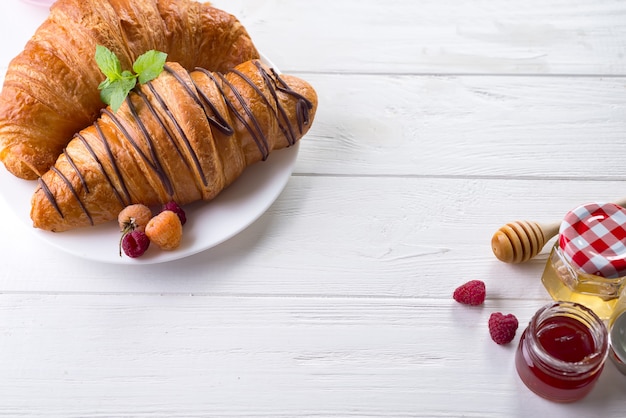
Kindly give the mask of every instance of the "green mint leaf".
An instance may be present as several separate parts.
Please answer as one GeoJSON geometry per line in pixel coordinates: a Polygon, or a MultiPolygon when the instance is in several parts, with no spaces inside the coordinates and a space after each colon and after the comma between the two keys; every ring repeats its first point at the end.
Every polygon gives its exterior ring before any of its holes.
{"type": "Polygon", "coordinates": [[[128,93],[121,89],[114,89],[110,97],[110,106],[113,112],[115,113],[120,108],[124,101],[128,93]]]}
{"type": "Polygon", "coordinates": [[[128,70],[122,71],[121,62],[113,52],[107,48],[97,44],[95,58],[98,66],[102,72],[107,77],[98,87],[102,101],[111,107],[114,112],[118,110],[131,90],[135,88],[138,78],[140,83],[145,83],[157,77],[163,70],[167,55],[165,53],[153,50],[147,52],[143,54],[137,59],[133,65],[133,69],[136,74],[128,70]]]}
{"type": "Polygon", "coordinates": [[[101,90],[100,96],[104,103],[108,104],[115,113],[122,104],[129,93],[136,85],[136,77],[132,73],[130,78],[120,78],[116,80],[107,82],[108,80],[101,84],[105,84],[101,90]]]}
{"type": "Polygon", "coordinates": [[[155,79],[163,70],[167,58],[167,54],[156,50],[151,50],[139,56],[133,65],[133,70],[138,74],[140,83],[143,84],[155,79]]]}
{"type": "Polygon", "coordinates": [[[117,89],[109,83],[107,85],[103,86],[104,83],[109,81],[110,80],[105,80],[100,86],[100,97],[103,102],[108,105],[112,104],[111,103],[111,99],[114,93],[117,89]]]}
{"type": "Polygon", "coordinates": [[[131,90],[135,87],[136,83],[136,77],[132,76],[131,78],[125,78],[121,80],[118,84],[119,86],[115,94],[113,95],[111,105],[112,110],[115,112],[117,111],[131,90]]]}
{"type": "Polygon", "coordinates": [[[98,66],[104,75],[109,79],[114,80],[120,76],[121,70],[121,64],[118,58],[112,51],[105,47],[101,45],[97,45],[96,48],[95,59],[98,66]]]}
{"type": "Polygon", "coordinates": [[[124,70],[121,74],[121,79],[123,80],[127,80],[136,79],[137,77],[138,76],[134,74],[128,70],[124,70]]]}
{"type": "Polygon", "coordinates": [[[119,83],[121,84],[124,91],[129,92],[135,87],[137,81],[135,76],[133,76],[129,78],[125,78],[119,83]]]}
{"type": "Polygon", "coordinates": [[[103,90],[110,86],[111,82],[111,80],[107,78],[99,84],[98,88],[99,90],[103,90]]]}

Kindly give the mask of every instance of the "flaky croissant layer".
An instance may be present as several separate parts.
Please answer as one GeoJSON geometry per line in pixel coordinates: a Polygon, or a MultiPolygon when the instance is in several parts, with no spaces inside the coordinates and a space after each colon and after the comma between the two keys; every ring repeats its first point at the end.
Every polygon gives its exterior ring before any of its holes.
{"type": "Polygon", "coordinates": [[[103,106],[97,87],[104,78],[93,58],[97,44],[105,46],[119,56],[123,69],[130,69],[135,59],[144,52],[153,49],[166,52],[170,61],[176,61],[189,70],[199,67],[225,72],[241,62],[260,57],[245,29],[235,17],[208,4],[190,0],[58,0],[52,7],[48,18],[37,30],[20,54],[10,63],[0,97],[0,158],[10,172],[21,178],[35,179],[51,167],[71,136],[96,120],[103,106]]]}
{"type": "Polygon", "coordinates": [[[174,200],[181,204],[212,199],[241,175],[247,166],[267,158],[271,151],[295,144],[310,129],[317,107],[317,94],[308,83],[294,76],[279,75],[256,59],[242,64],[226,74],[199,69],[190,73],[177,63],[167,63],[160,77],[132,91],[118,111],[114,113],[108,107],[94,124],[76,134],[59,157],[53,168],[42,176],[32,199],[31,217],[35,227],[56,232],[112,221],[127,204],[140,203],[150,206],[174,200]]]}

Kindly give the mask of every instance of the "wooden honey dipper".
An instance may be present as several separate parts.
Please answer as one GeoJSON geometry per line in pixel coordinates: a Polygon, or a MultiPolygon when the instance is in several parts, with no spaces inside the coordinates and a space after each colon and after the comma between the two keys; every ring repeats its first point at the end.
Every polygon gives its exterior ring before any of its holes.
{"type": "Polygon", "coordinates": [[[500,261],[517,264],[528,261],[539,253],[548,241],[558,233],[561,222],[557,222],[546,224],[530,221],[515,221],[502,226],[493,236],[491,242],[492,250],[494,254],[500,261]]]}
{"type": "MultiPolygon", "coordinates": [[[[493,236],[491,242],[492,250],[495,256],[501,261],[514,264],[526,262],[537,255],[543,248],[548,241],[558,234],[561,222],[546,223],[542,223],[531,221],[515,221],[502,226],[493,236]]],[[[626,198],[613,203],[626,208],[626,198]]]]}

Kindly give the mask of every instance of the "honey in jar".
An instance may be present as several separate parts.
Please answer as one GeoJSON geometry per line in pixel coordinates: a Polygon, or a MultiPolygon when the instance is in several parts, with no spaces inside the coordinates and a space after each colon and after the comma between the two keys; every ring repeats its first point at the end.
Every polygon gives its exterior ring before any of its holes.
{"type": "Polygon", "coordinates": [[[608,319],[614,310],[619,295],[626,282],[626,209],[613,203],[592,203],[577,207],[564,217],[559,230],[559,236],[551,252],[542,276],[542,281],[546,289],[554,300],[575,302],[590,308],[603,319],[608,319]]]}

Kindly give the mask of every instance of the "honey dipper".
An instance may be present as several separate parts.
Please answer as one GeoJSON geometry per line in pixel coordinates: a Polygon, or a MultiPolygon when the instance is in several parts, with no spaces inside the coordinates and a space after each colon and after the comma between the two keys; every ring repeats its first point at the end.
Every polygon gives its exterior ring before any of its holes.
{"type": "MultiPolygon", "coordinates": [[[[491,242],[492,250],[495,256],[501,261],[514,264],[526,262],[535,256],[541,251],[545,244],[557,234],[559,230],[561,222],[547,223],[542,223],[531,221],[514,221],[502,226],[493,236],[491,242]]],[[[626,198],[613,203],[626,208],[626,198]]]]}
{"type": "Polygon", "coordinates": [[[492,238],[491,243],[493,253],[500,261],[517,264],[528,261],[539,253],[547,242],[557,234],[559,230],[561,222],[557,222],[546,224],[530,221],[515,221],[507,224],[498,229],[492,238]]]}

